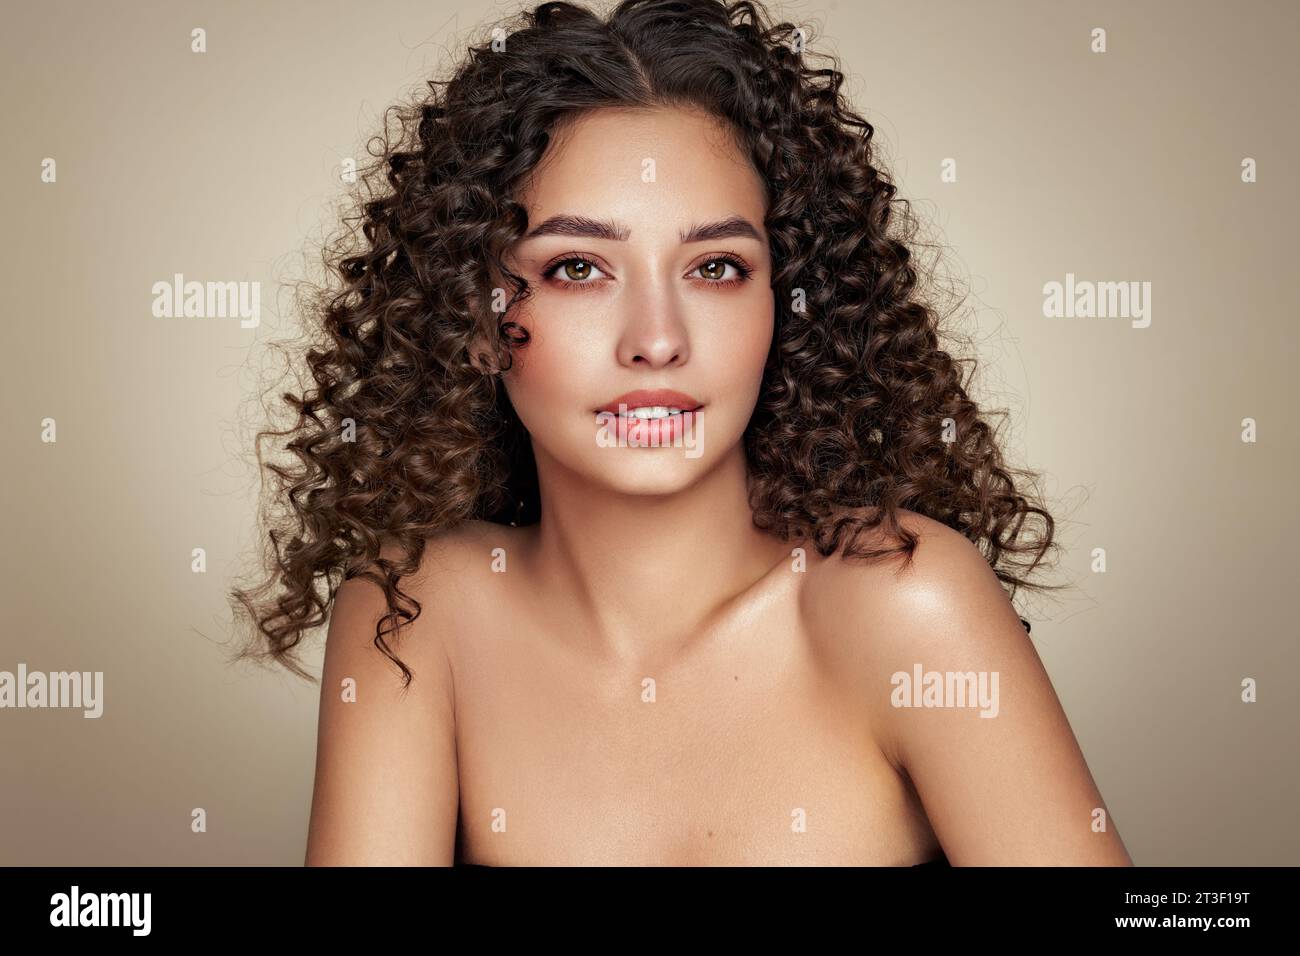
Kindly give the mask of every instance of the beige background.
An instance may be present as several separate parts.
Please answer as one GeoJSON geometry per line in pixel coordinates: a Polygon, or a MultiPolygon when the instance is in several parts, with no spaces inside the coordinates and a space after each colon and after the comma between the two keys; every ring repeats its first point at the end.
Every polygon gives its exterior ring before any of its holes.
{"type": "MultiPolygon", "coordinates": [[[[839,3],[778,5],[778,11],[810,28],[812,47],[841,55],[856,105],[878,127],[904,194],[950,248],[948,263],[974,290],[968,332],[979,344],[988,396],[1011,409],[1010,454],[1044,472],[1069,550],[1060,569],[1078,588],[1023,610],[1117,825],[1138,864],[1300,864],[1296,607],[1296,294],[1298,6],[1289,2],[839,3]],[[1125,319],[1044,319],[1041,287],[1070,271],[1081,279],[1153,282],[1151,328],[1134,330],[1125,319]],[[1109,53],[1088,52],[1092,27],[1108,29],[1109,53]],[[1259,679],[1259,702],[1239,702],[1242,677],[1259,679]],[[1258,160],[1259,183],[1240,183],[1241,159],[1258,160]],[[1258,419],[1258,444],[1239,441],[1242,418],[1258,419]],[[1089,571],[1092,548],[1107,549],[1108,573],[1089,571]],[[939,182],[943,158],[957,159],[958,183],[939,182]]],[[[284,674],[224,666],[230,619],[224,592],[253,541],[251,474],[241,462],[242,415],[266,341],[282,330],[276,284],[295,278],[340,194],[339,165],[377,129],[380,112],[470,41],[466,31],[515,8],[486,2],[165,3],[6,3],[3,37],[4,393],[6,540],[0,621],[0,669],[105,671],[105,715],[97,721],[63,710],[0,710],[0,864],[301,864],[311,792],[318,688],[284,674]],[[153,319],[150,286],[179,272],[198,280],[260,280],[263,324],[251,330],[230,319],[153,319]],[[189,53],[189,30],[207,28],[208,53],[189,53]],[[209,833],[190,833],[191,808],[207,809],[209,833]],[[40,161],[58,160],[58,184],[40,183],[40,161]],[[208,573],[190,572],[193,547],[207,548],[208,573]],[[40,442],[40,421],[57,419],[58,443],[40,442]]]]}

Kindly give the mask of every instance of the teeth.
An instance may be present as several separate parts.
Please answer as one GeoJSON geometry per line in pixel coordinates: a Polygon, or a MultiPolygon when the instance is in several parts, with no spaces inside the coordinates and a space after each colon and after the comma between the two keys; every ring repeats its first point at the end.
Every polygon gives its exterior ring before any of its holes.
{"type": "Polygon", "coordinates": [[[681,414],[682,410],[678,408],[667,407],[663,406],[646,406],[633,409],[628,409],[625,417],[643,419],[662,419],[674,414],[681,414]]]}

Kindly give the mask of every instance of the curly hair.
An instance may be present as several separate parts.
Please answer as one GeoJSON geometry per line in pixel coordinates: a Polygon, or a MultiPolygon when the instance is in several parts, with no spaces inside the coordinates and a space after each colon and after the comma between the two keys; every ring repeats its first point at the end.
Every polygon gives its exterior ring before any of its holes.
{"type": "Polygon", "coordinates": [[[822,556],[910,559],[919,538],[898,522],[902,508],[949,525],[975,543],[1014,598],[1017,587],[1045,588],[1029,579],[1053,545],[1053,517],[1022,489],[1035,476],[1005,464],[995,430],[968,394],[963,364],[940,345],[940,314],[923,293],[911,209],[876,160],[872,126],[846,105],[836,64],[813,69],[800,27],[773,19],[757,0],[624,0],[604,18],[567,1],[541,3],[471,48],[450,81],[429,80],[412,100],[385,111],[383,134],[371,138],[342,233],[326,245],[327,288],[316,289],[306,309],[308,388],[281,396],[294,417],[287,428],[257,433],[258,464],[273,476],[264,522],[262,584],[230,593],[257,625],[244,656],[269,657],[309,680],[294,654],[305,632],[325,623],[337,588],[347,578],[366,575],[384,590],[389,610],[377,623],[374,644],[412,679],[387,639],[421,612],[400,581],[417,570],[428,538],[467,519],[526,525],[539,519],[536,467],[527,435],[499,381],[528,332],[507,318],[530,286],[503,262],[503,253],[528,230],[526,211],[513,197],[561,125],[604,107],[703,109],[724,121],[766,184],[776,315],[758,404],[744,437],[754,525],[785,540],[810,540],[822,556]],[[289,464],[264,463],[260,446],[265,438],[288,439],[289,464]],[[514,290],[503,312],[486,307],[499,276],[514,290]],[[867,547],[863,535],[882,529],[887,546],[867,547]],[[397,546],[397,560],[380,554],[388,543],[397,546]]]}

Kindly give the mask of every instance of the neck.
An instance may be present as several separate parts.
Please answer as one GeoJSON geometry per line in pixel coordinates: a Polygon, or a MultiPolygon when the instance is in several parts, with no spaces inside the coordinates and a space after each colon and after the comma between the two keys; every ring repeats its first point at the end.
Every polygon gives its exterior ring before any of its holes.
{"type": "Polygon", "coordinates": [[[788,556],[792,546],[753,526],[743,447],[738,445],[728,457],[690,487],[670,495],[631,495],[593,485],[552,460],[538,457],[538,479],[543,507],[531,550],[530,562],[546,603],[562,602],[586,634],[572,636],[576,641],[595,644],[600,652],[619,659],[631,659],[651,651],[681,649],[700,636],[714,618],[788,556]]]}

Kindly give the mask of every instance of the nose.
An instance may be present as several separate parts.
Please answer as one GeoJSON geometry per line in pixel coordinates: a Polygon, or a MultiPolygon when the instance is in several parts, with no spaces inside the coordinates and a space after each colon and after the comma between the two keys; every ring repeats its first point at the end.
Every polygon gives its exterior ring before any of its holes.
{"type": "Polygon", "coordinates": [[[623,329],[617,347],[619,363],[627,367],[662,368],[684,364],[689,359],[689,337],[680,304],[666,289],[656,289],[637,296],[630,296],[625,307],[630,310],[623,323],[623,329]]]}

